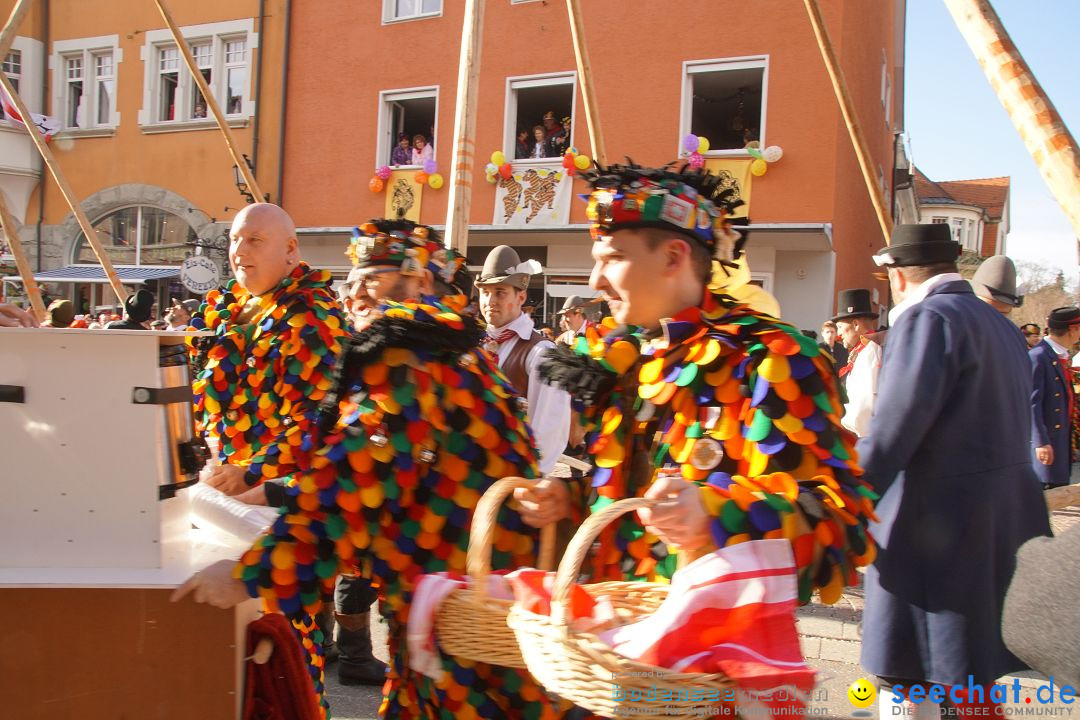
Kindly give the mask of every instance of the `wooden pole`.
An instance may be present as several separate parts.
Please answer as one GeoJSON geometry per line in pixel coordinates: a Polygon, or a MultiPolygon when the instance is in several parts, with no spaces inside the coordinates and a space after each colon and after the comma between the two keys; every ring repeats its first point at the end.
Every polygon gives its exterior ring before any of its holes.
{"type": "Polygon", "coordinates": [[[1056,109],[1007,33],[988,0],[945,0],[946,5],[1035,162],[1045,182],[1071,223],[1076,233],[1080,237],[1080,149],[1056,109]]]}
{"type": "Polygon", "coordinates": [[[6,56],[10,49],[16,36],[22,20],[32,4],[33,0],[17,0],[6,23],[0,31],[0,61],[6,56]]]}
{"type": "MultiPolygon", "coordinates": [[[[25,292],[30,302],[32,312],[40,324],[45,321],[46,310],[29,262],[16,231],[15,221],[9,210],[4,194],[0,190],[0,225],[2,229],[15,260],[18,271],[23,283],[25,292]]],[[[33,133],[37,130],[29,130],[33,133]]]]}
{"type": "Polygon", "coordinates": [[[455,110],[454,143],[452,157],[452,171],[449,189],[445,244],[464,255],[468,247],[469,213],[473,180],[473,166],[475,162],[475,147],[478,82],[483,21],[484,0],[466,0],[465,4],[455,110]]]}
{"type": "Polygon", "coordinates": [[[175,43],[219,128],[225,140],[226,145],[235,165],[240,169],[250,193],[260,202],[265,197],[255,178],[254,173],[238,149],[224,115],[217,101],[201,73],[187,43],[183,37],[170,12],[163,0],[154,0],[174,39],[175,43]]]}
{"type": "Polygon", "coordinates": [[[872,163],[868,146],[858,121],[852,100],[848,91],[842,70],[839,65],[818,4],[818,0],[804,0],[805,6],[848,131],[868,191],[884,238],[885,244],[889,244],[892,228],[891,214],[886,206],[883,191],[872,163]]]}
{"type": "Polygon", "coordinates": [[[605,146],[601,128],[597,101],[584,30],[580,0],[566,0],[575,55],[578,76],[593,155],[598,165],[607,166],[605,146]]]}
{"type": "Polygon", "coordinates": [[[49,169],[71,211],[75,216],[82,231],[103,268],[109,283],[121,303],[127,298],[128,293],[121,283],[109,258],[100,242],[92,225],[82,208],[71,186],[63,174],[58,162],[42,135],[34,125],[29,111],[5,74],[0,73],[0,82],[23,119],[26,130],[49,169]]]}

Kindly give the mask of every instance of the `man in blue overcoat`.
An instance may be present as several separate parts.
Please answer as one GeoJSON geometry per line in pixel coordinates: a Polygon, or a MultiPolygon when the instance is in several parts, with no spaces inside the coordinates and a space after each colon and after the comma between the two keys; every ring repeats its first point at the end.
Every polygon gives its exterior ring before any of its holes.
{"type": "Polygon", "coordinates": [[[1069,350],[1080,337],[1080,308],[1064,307],[1051,311],[1047,322],[1048,332],[1046,337],[1029,351],[1033,384],[1031,396],[1032,436],[1032,454],[1034,469],[1041,483],[1048,489],[1069,484],[1072,460],[1071,438],[1074,396],[1071,380],[1069,350]]]}
{"type": "Polygon", "coordinates": [[[879,381],[879,393],[868,436],[859,441],[858,450],[867,477],[881,497],[877,507],[879,523],[871,528],[880,548],[876,563],[866,572],[862,665],[893,686],[917,683],[964,687],[950,699],[961,707],[990,700],[986,693],[966,694],[969,677],[988,688],[999,676],[1025,667],[1003,644],[1000,628],[1002,606],[1019,547],[1029,538],[1050,533],[1047,510],[1031,464],[1028,427],[1021,419],[1029,412],[1030,374],[1023,337],[1005,317],[977,298],[955,268],[960,249],[945,225],[897,225],[890,246],[878,252],[873,260],[887,269],[896,307],[889,313],[891,329],[879,381]]]}

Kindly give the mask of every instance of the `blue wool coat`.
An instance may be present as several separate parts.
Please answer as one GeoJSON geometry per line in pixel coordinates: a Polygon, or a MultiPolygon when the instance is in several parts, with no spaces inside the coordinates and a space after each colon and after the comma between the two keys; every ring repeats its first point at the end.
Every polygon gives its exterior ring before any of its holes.
{"type": "Polygon", "coordinates": [[[1031,395],[1032,441],[1031,459],[1038,479],[1045,486],[1069,485],[1071,466],[1071,422],[1067,384],[1071,381],[1061,367],[1054,349],[1044,340],[1029,351],[1033,385],[1031,395]],[[1035,458],[1034,448],[1051,444],[1055,461],[1050,466],[1044,465],[1035,458]]]}
{"type": "Polygon", "coordinates": [[[876,563],[866,572],[861,665],[878,676],[947,684],[989,681],[1025,666],[1003,644],[1000,629],[1003,602],[1020,545],[1032,537],[1050,534],[1047,510],[1030,461],[1030,369],[1021,335],[1006,318],[975,296],[967,282],[953,280],[934,288],[924,301],[907,310],[895,324],[885,349],[871,433],[857,444],[867,478],[882,496],[877,507],[879,522],[871,527],[880,549],[876,563]]]}

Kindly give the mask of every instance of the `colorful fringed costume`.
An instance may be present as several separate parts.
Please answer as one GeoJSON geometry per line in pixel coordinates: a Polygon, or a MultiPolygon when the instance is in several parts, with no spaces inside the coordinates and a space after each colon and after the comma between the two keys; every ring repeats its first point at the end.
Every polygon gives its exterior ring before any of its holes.
{"type": "MultiPolygon", "coordinates": [[[[858,477],[853,436],[839,425],[843,412],[830,363],[813,341],[794,328],[725,294],[725,283],[746,239],[735,233],[725,216],[738,204],[720,177],[701,172],[680,172],[629,165],[601,168],[582,175],[593,184],[587,212],[595,241],[625,228],[662,228],[701,244],[713,257],[714,283],[704,290],[702,303],[664,321],[652,332],[615,327],[610,318],[570,348],[560,348],[544,366],[545,380],[566,389],[575,400],[595,467],[590,487],[581,488],[577,500],[595,511],[620,498],[643,495],[660,470],[675,472],[698,485],[717,547],[758,539],[790,539],[799,571],[799,599],[808,602],[815,587],[825,602],[835,602],[845,585],[857,582],[855,568],[872,563],[876,548],[866,528],[876,496],[858,477]]],[[[595,580],[671,578],[676,558],[630,514],[602,533],[592,568],[595,580]]]]}
{"type": "Polygon", "coordinates": [[[337,301],[330,289],[331,274],[300,263],[271,294],[253,296],[231,279],[223,290],[212,290],[190,323],[196,329],[214,332],[214,337],[189,339],[197,374],[193,383],[197,421],[207,435],[219,440],[218,460],[246,468],[245,481],[250,485],[291,474],[296,468],[296,454],[317,413],[318,405],[327,390],[344,325],[337,301]]]}
{"type": "MultiPolygon", "coordinates": [[[[483,334],[476,320],[432,299],[422,303],[388,304],[381,318],[346,341],[339,363],[336,401],[325,412],[308,467],[297,475],[284,512],[272,527],[243,557],[237,572],[253,594],[290,616],[315,612],[337,574],[364,563],[377,583],[389,625],[391,668],[380,713],[393,718],[539,718],[545,711],[545,698],[526,673],[477,663],[457,664],[444,657],[445,678],[440,683],[409,669],[404,633],[415,583],[423,573],[445,572],[463,574],[472,513],[481,495],[496,479],[516,475],[535,478],[537,470],[531,435],[509,385],[478,344],[483,334]]],[[[525,526],[517,514],[504,507],[494,542],[493,569],[535,564],[535,531],[525,526]]]]}
{"type": "MultiPolygon", "coordinates": [[[[213,337],[188,339],[196,374],[193,383],[197,424],[207,436],[218,440],[218,461],[246,468],[244,482],[253,486],[272,479],[284,478],[295,472],[303,439],[315,424],[319,403],[330,387],[335,356],[345,329],[340,310],[331,289],[331,274],[300,263],[272,292],[256,297],[231,279],[223,290],[212,290],[190,323],[195,329],[213,331],[213,337]]],[[[313,617],[299,615],[291,619],[307,661],[315,691],[322,701],[322,646],[324,638],[313,617]]]]}
{"type": "MultiPolygon", "coordinates": [[[[808,602],[812,588],[821,588],[823,601],[834,602],[845,585],[855,583],[855,568],[872,562],[875,547],[864,526],[872,511],[873,492],[857,478],[852,435],[839,426],[841,412],[829,363],[813,341],[794,328],[710,291],[701,306],[689,309],[663,324],[663,335],[613,333],[611,320],[550,360],[543,372],[578,398],[589,447],[595,461],[593,512],[621,497],[642,495],[655,476],[655,468],[675,468],[688,480],[700,483],[703,503],[712,517],[712,537],[719,547],[754,539],[790,538],[800,572],[800,600],[808,602]]],[[[663,544],[649,534],[629,515],[606,531],[593,561],[597,579],[649,579],[672,576],[676,565],[663,544]]]]}

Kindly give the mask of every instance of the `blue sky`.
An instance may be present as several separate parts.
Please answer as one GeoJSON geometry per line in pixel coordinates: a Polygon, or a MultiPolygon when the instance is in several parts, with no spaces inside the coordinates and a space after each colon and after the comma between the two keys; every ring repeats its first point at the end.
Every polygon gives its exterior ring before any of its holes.
{"type": "MultiPolygon", "coordinates": [[[[1076,234],[1046,186],[1025,147],[942,0],[908,0],[905,99],[905,122],[915,164],[930,178],[937,181],[1009,175],[1011,179],[1011,230],[1008,241],[1008,254],[1016,260],[1035,261],[1062,268],[1073,282],[1078,276],[1076,234]]],[[[990,0],[1007,31],[1075,137],[1080,129],[1080,0],[990,0]]]]}

